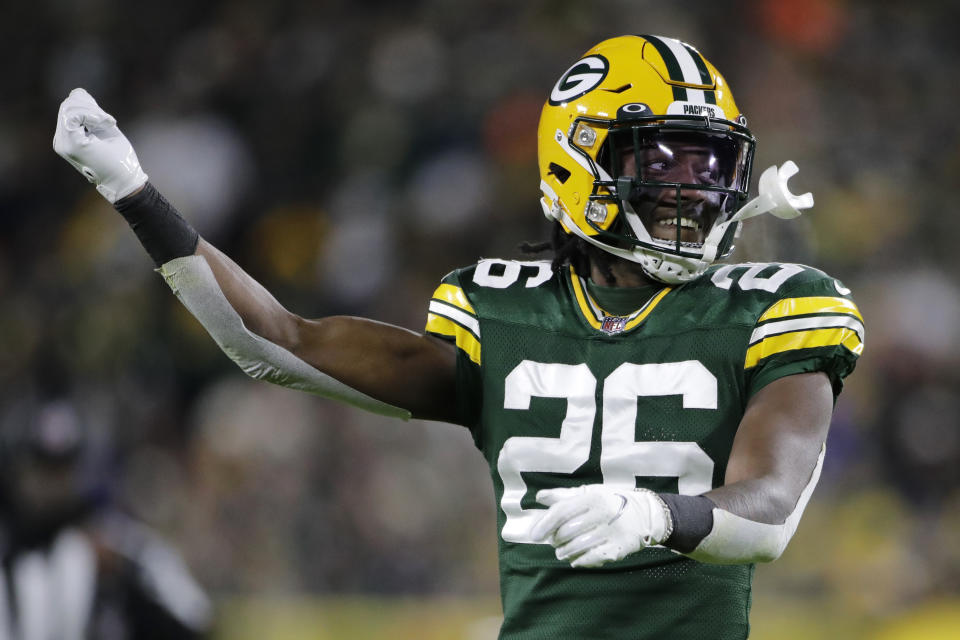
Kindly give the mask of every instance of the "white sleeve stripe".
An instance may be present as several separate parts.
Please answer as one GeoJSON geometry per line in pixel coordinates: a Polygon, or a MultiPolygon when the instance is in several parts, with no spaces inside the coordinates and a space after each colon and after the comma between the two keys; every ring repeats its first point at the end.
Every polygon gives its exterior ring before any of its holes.
{"type": "Polygon", "coordinates": [[[470,331],[479,339],[480,337],[480,331],[479,324],[476,318],[459,309],[442,303],[436,300],[431,300],[429,307],[429,312],[446,318],[457,323],[470,331]]]}
{"type": "Polygon", "coordinates": [[[803,318],[788,319],[766,323],[756,328],[750,336],[749,344],[753,345],[770,336],[797,331],[825,328],[838,328],[842,327],[851,329],[857,333],[861,341],[863,341],[865,332],[863,324],[856,317],[844,315],[803,318]]]}
{"type": "Polygon", "coordinates": [[[435,297],[430,300],[431,305],[437,304],[443,306],[441,307],[453,311],[459,311],[472,318],[476,318],[475,314],[472,310],[468,310],[441,297],[435,297]]]}

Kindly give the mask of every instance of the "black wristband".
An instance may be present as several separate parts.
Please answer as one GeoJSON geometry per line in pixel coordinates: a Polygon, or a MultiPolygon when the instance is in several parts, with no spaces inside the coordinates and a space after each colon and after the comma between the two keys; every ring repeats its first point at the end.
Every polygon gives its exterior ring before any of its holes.
{"type": "Polygon", "coordinates": [[[673,530],[671,534],[662,544],[667,547],[683,553],[688,553],[694,550],[704,537],[708,535],[713,527],[713,516],[712,511],[716,505],[712,500],[704,496],[688,496],[684,495],[660,493],[659,497],[665,502],[670,511],[673,522],[673,530]]]}
{"type": "Polygon", "coordinates": [[[175,258],[191,255],[195,252],[199,239],[198,233],[157,190],[151,183],[147,182],[139,192],[121,199],[114,204],[115,208],[126,220],[147,252],[158,267],[175,258]]]}

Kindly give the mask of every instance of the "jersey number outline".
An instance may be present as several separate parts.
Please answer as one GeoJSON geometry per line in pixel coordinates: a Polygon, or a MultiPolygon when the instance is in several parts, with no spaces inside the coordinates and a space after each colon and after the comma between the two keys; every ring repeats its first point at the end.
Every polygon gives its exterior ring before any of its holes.
{"type": "MultiPolygon", "coordinates": [[[[717,379],[700,361],[690,360],[679,362],[641,364],[623,363],[603,381],[600,465],[604,484],[633,490],[636,476],[676,477],[680,494],[697,495],[711,490],[714,462],[696,442],[635,441],[638,397],[681,395],[683,409],[717,409],[717,379]]],[[[566,398],[567,408],[558,437],[513,436],[506,440],[498,455],[497,468],[504,487],[500,505],[506,517],[501,532],[502,539],[507,542],[537,544],[528,533],[546,508],[523,509],[520,504],[528,489],[522,472],[573,473],[589,459],[595,411],[597,380],[585,364],[571,365],[523,360],[505,378],[504,409],[528,410],[533,397],[566,398]]]]}

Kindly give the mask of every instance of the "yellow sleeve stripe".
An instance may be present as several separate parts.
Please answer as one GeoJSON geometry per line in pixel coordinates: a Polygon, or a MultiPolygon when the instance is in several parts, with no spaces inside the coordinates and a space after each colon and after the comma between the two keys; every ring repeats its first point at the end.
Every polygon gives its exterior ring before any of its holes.
{"type": "Polygon", "coordinates": [[[766,320],[807,314],[828,313],[838,313],[851,315],[857,318],[862,322],[863,318],[855,304],[848,299],[835,297],[804,297],[802,298],[789,298],[780,300],[771,307],[758,319],[762,322],[766,320]]]}
{"type": "Polygon", "coordinates": [[[475,316],[476,312],[468,300],[465,294],[461,288],[454,285],[446,284],[441,284],[436,290],[433,295],[433,299],[441,301],[456,307],[475,316]]]}
{"type": "Polygon", "coordinates": [[[748,369],[758,364],[760,360],[779,353],[795,350],[840,345],[845,347],[855,354],[860,355],[863,350],[863,343],[859,334],[853,329],[844,327],[840,328],[820,329],[781,334],[768,337],[747,349],[744,368],[748,369]]]}
{"type": "Polygon", "coordinates": [[[459,309],[435,300],[431,300],[429,304],[428,312],[436,315],[445,317],[457,324],[471,331],[476,338],[481,338],[479,323],[475,316],[463,312],[459,309]]]}
{"type": "Polygon", "coordinates": [[[433,313],[428,313],[426,328],[427,332],[441,335],[454,337],[457,347],[467,354],[470,359],[478,365],[481,365],[481,345],[479,340],[467,329],[447,318],[433,313]]]}

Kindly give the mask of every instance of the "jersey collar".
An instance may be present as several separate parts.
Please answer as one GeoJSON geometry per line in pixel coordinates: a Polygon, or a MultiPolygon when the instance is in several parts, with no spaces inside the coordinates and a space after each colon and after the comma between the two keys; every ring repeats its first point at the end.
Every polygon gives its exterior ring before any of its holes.
{"type": "Polygon", "coordinates": [[[665,296],[671,291],[672,287],[666,286],[650,298],[642,307],[627,315],[618,315],[610,314],[603,309],[589,293],[585,280],[579,276],[571,264],[569,271],[571,285],[578,308],[587,323],[596,330],[610,335],[628,332],[642,323],[665,296]]]}

